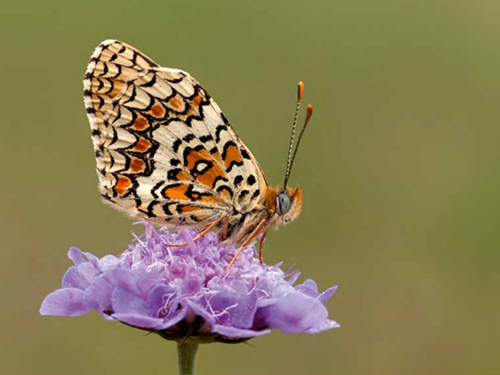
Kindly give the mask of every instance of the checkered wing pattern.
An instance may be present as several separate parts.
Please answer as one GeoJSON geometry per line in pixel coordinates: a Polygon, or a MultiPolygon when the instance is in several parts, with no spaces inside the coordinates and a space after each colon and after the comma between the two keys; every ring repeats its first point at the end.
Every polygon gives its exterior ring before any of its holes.
{"type": "Polygon", "coordinates": [[[205,225],[225,215],[232,215],[236,212],[247,212],[264,199],[268,189],[266,180],[256,160],[237,135],[217,104],[192,76],[181,70],[160,67],[151,59],[131,46],[116,40],[107,40],[100,44],[95,51],[88,66],[84,81],[84,95],[86,108],[90,122],[99,179],[100,192],[105,201],[133,216],[139,216],[162,223],[194,225],[205,225]]]}

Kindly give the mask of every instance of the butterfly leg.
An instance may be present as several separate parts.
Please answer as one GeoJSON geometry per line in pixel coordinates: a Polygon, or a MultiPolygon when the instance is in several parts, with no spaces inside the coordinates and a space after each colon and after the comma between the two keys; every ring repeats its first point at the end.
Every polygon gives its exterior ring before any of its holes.
{"type": "MultiPolygon", "coordinates": [[[[203,237],[215,227],[220,224],[223,220],[228,219],[229,215],[224,215],[212,223],[207,227],[199,234],[195,237],[194,236],[193,241],[195,241],[202,238],[203,237]]],[[[167,246],[172,247],[179,247],[186,246],[188,242],[181,242],[183,243],[173,244],[167,244],[167,246]]]]}
{"type": "Polygon", "coordinates": [[[230,272],[229,271],[241,253],[244,249],[260,231],[267,221],[266,219],[262,219],[257,226],[253,231],[245,240],[241,245],[240,249],[237,252],[233,257],[226,269],[226,272],[230,272]]]}
{"type": "Polygon", "coordinates": [[[219,237],[219,239],[224,239],[224,241],[227,237],[228,232],[229,228],[229,216],[226,216],[227,220],[225,221],[224,226],[222,230],[222,236],[219,237]]]}
{"type": "Polygon", "coordinates": [[[261,237],[259,241],[259,249],[258,254],[259,260],[262,265],[263,262],[262,252],[263,250],[263,244],[267,235],[268,232],[266,231],[261,237]]]}

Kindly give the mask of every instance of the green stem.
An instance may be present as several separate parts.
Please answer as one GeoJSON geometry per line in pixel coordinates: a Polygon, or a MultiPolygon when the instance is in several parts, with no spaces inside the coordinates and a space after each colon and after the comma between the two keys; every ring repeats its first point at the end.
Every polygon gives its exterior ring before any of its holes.
{"type": "Polygon", "coordinates": [[[195,357],[198,347],[198,343],[189,342],[188,340],[184,342],[178,342],[177,345],[178,353],[179,371],[179,375],[194,375],[194,361],[195,357]]]}

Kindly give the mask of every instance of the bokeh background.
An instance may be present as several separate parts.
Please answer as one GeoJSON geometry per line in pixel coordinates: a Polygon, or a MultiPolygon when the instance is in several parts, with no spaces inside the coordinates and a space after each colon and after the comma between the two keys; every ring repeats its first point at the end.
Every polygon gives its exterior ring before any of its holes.
{"type": "Polygon", "coordinates": [[[37,311],[45,295],[59,287],[61,277],[71,262],[65,256],[71,245],[101,256],[122,251],[131,239],[132,221],[99,202],[93,154],[82,96],[82,77],[95,46],[106,38],[117,38],[133,45],[164,66],[182,68],[197,78],[218,102],[238,132],[260,162],[270,181],[281,184],[298,79],[306,81],[305,101],[313,103],[316,111],[292,173],[292,183],[300,182],[304,191],[304,211],[299,220],[268,237],[266,261],[296,263],[304,278],[315,278],[321,289],[337,284],[340,288],[328,305],[331,316],[343,327],[316,336],[275,334],[253,340],[250,345],[209,345],[199,349],[198,374],[500,374],[499,346],[500,342],[500,77],[500,2],[493,0],[370,0],[111,1],[107,0],[27,1],[4,0],[0,9],[1,73],[1,157],[0,212],[1,244],[0,374],[175,374],[176,366],[175,345],[120,325],[104,321],[95,313],[77,318],[40,317],[37,311]]]}

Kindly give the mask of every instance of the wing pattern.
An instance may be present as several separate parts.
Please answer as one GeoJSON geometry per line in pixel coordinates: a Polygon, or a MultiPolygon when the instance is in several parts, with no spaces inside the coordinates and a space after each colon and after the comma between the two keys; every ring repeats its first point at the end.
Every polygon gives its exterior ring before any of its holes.
{"type": "Polygon", "coordinates": [[[267,184],[259,166],[245,145],[241,142],[217,104],[201,86],[186,72],[175,69],[163,68],[134,48],[116,40],[108,40],[99,45],[92,56],[84,80],[84,96],[87,113],[90,121],[101,194],[105,201],[133,216],[137,215],[160,222],[204,225],[224,215],[250,211],[266,192],[267,184]]]}

